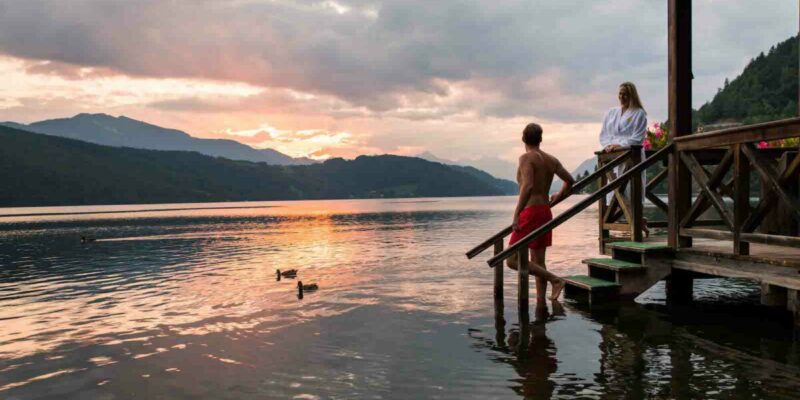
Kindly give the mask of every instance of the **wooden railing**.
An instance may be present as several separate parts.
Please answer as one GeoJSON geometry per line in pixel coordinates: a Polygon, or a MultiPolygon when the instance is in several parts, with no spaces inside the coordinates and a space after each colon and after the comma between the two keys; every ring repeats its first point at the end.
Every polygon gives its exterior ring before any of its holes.
{"type": "Polygon", "coordinates": [[[671,243],[678,243],[678,247],[690,247],[693,237],[733,241],[733,253],[737,255],[748,255],[750,242],[785,246],[800,247],[796,220],[800,215],[800,201],[798,197],[798,176],[800,172],[800,154],[797,147],[761,149],[757,148],[757,142],[800,137],[800,118],[783,120],[681,137],[674,139],[675,151],[673,161],[676,171],[668,184],[672,187],[684,187],[683,195],[676,195],[674,208],[686,212],[674,212],[673,226],[670,230],[671,243]],[[761,195],[756,207],[751,207],[750,174],[758,175],[761,187],[761,195]],[[709,208],[719,213],[719,220],[705,221],[699,219],[709,208]],[[777,227],[766,227],[767,215],[780,213],[777,227]],[[701,192],[693,201],[686,190],[695,184],[701,192]],[[715,229],[701,227],[708,225],[720,225],[715,229]],[[715,166],[713,170],[707,171],[704,165],[715,166]],[[682,169],[689,172],[682,174],[677,169],[682,169]],[[755,232],[760,226],[763,232],[755,232]]]}
{"type": "MultiPolygon", "coordinates": [[[[613,159],[607,159],[603,166],[598,166],[597,170],[585,178],[575,183],[568,194],[555,202],[551,203],[551,207],[556,205],[574,193],[578,193],[592,183],[598,180],[610,171],[629,160],[631,152],[626,148],[615,152],[613,159]]],[[[512,231],[511,225],[509,225],[466,253],[467,258],[470,260],[490,247],[499,248],[502,252],[503,241],[512,231]]]]}
{"type": "Polygon", "coordinates": [[[610,182],[600,188],[591,195],[583,199],[559,215],[535,230],[504,250],[492,257],[487,263],[492,267],[498,266],[506,259],[515,253],[519,253],[521,259],[527,259],[527,247],[530,242],[549,232],[569,219],[610,193],[618,190],[630,181],[635,180],[641,184],[641,175],[645,169],[657,162],[662,161],[669,153],[672,149],[672,143],[655,153],[643,161],[630,168],[610,182]]]}

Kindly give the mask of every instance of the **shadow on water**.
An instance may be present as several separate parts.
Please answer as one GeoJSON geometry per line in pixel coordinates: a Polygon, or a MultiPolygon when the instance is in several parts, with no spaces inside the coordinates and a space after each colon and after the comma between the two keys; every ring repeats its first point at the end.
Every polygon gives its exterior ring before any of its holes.
{"type": "Polygon", "coordinates": [[[476,329],[469,332],[475,347],[486,351],[491,360],[512,366],[518,377],[511,380],[510,388],[521,397],[533,399],[572,398],[667,398],[684,399],[707,398],[755,398],[796,399],[800,390],[800,346],[792,338],[793,333],[784,313],[753,305],[697,301],[692,303],[674,306],[632,303],[595,305],[556,302],[536,305],[533,322],[522,320],[508,328],[501,303],[495,305],[495,337],[485,337],[476,329]],[[560,347],[564,330],[551,331],[559,324],[581,319],[591,323],[599,336],[598,340],[579,343],[568,341],[566,346],[560,347]],[[559,369],[574,369],[569,353],[583,353],[586,364],[599,361],[597,370],[589,379],[559,369]]]}

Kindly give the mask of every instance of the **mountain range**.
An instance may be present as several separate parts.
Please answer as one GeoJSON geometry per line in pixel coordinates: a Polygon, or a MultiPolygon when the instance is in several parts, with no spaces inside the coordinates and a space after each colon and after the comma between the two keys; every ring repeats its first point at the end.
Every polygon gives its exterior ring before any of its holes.
{"type": "Polygon", "coordinates": [[[307,158],[293,158],[272,149],[257,149],[233,140],[219,139],[205,139],[193,137],[183,131],[165,128],[123,116],[116,117],[105,114],[89,114],[83,113],[70,118],[52,119],[26,124],[7,122],[0,124],[10,127],[32,132],[80,140],[101,145],[157,150],[195,151],[206,155],[231,159],[266,163],[276,165],[306,165],[316,162],[307,158]]]}
{"type": "Polygon", "coordinates": [[[281,166],[209,156],[189,151],[161,151],[99,145],[77,140],[29,132],[0,125],[0,201],[0,206],[29,206],[239,201],[404,197],[482,196],[516,194],[516,185],[511,182],[499,180],[481,171],[466,167],[454,167],[417,158],[387,155],[379,156],[360,156],[354,160],[334,159],[307,165],[281,166]]]}
{"type": "MultiPolygon", "coordinates": [[[[510,162],[502,160],[498,158],[486,157],[477,160],[467,161],[455,161],[440,158],[430,152],[425,152],[415,156],[423,159],[453,166],[466,166],[486,171],[495,176],[512,181],[516,181],[516,174],[517,166],[510,162]]],[[[597,164],[597,158],[593,157],[583,161],[579,166],[574,169],[571,174],[575,177],[582,175],[585,171],[594,172],[597,164]]],[[[562,182],[559,178],[554,178],[550,188],[550,194],[554,193],[560,190],[562,182]]]]}

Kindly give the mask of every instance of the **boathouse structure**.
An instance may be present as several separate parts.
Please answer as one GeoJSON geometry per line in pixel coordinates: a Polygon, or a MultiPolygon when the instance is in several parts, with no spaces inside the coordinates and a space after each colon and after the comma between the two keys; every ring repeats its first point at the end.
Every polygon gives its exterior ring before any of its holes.
{"type": "Polygon", "coordinates": [[[527,321],[529,303],[528,244],[594,204],[598,204],[598,257],[582,260],[588,269],[585,275],[567,277],[566,296],[583,297],[590,302],[612,299],[617,301],[634,298],[661,280],[666,280],[668,302],[688,301],[692,296],[693,280],[712,277],[745,278],[760,283],[762,304],[784,308],[793,313],[795,326],[800,328],[800,239],[798,235],[800,170],[800,149],[794,147],[758,148],[757,143],[800,137],[800,117],[692,134],[691,113],[691,0],[668,0],[668,101],[670,142],[660,150],[642,153],[638,145],[611,153],[597,153],[598,167],[595,172],[575,184],[573,194],[598,181],[599,189],[576,203],[549,222],[512,245],[503,246],[512,229],[508,226],[468,252],[470,260],[491,247],[495,252],[487,262],[494,270],[494,294],[497,307],[502,310],[504,261],[514,254],[519,254],[518,283],[518,306],[521,320],[527,321]],[[644,199],[648,199],[666,217],[661,221],[652,221],[649,226],[666,228],[666,234],[644,240],[641,228],[644,199]],[[667,203],[654,194],[654,188],[666,184],[667,203]],[[751,193],[751,179],[759,181],[760,189],[751,193]],[[645,186],[640,176],[648,170],[651,177],[645,186]],[[625,171],[616,176],[613,171],[619,166],[625,171]]]}

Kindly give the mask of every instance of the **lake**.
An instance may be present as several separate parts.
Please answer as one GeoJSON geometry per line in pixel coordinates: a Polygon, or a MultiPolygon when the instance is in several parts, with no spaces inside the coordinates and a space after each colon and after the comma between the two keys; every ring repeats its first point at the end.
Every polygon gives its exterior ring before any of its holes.
{"type": "MultiPolygon", "coordinates": [[[[510,223],[515,197],[352,200],[0,209],[0,398],[7,399],[319,399],[701,398],[797,398],[800,388],[800,353],[788,315],[758,306],[759,287],[744,280],[697,280],[693,304],[667,306],[661,283],[632,303],[589,307],[567,301],[531,307],[530,346],[519,352],[520,332],[516,310],[516,274],[506,273],[504,317],[495,319],[492,294],[492,271],[485,263],[488,253],[467,261],[464,252],[510,223]],[[319,284],[319,290],[297,299],[297,280],[319,284]],[[299,269],[298,279],[276,280],[276,269],[299,269]],[[98,239],[82,245],[80,236],[98,239]]],[[[581,259],[597,254],[597,211],[591,207],[556,230],[547,267],[558,274],[585,274],[581,259]]],[[[556,207],[555,214],[580,199],[577,195],[556,207]]]]}

